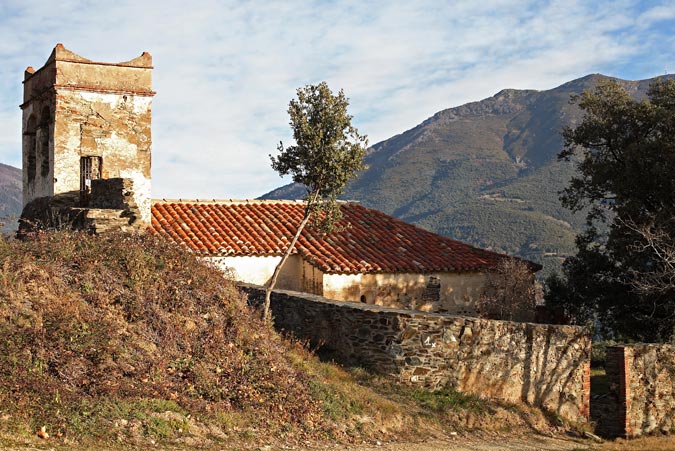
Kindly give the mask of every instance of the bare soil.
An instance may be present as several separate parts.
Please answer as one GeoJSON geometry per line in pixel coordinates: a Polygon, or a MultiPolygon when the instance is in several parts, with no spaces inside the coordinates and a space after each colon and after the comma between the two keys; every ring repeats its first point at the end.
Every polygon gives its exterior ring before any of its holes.
{"type": "Polygon", "coordinates": [[[518,451],[552,451],[575,450],[587,450],[587,445],[580,441],[564,438],[554,438],[542,436],[524,436],[522,437],[494,437],[490,439],[467,437],[458,437],[439,440],[435,439],[419,442],[395,443],[343,447],[338,445],[334,447],[312,448],[306,450],[311,451],[338,449],[346,451],[505,451],[509,450],[518,451]]]}
{"type": "MultiPolygon", "coordinates": [[[[318,443],[305,448],[279,445],[267,446],[260,446],[253,448],[242,448],[238,446],[231,448],[218,447],[217,451],[235,451],[247,449],[254,451],[273,451],[282,450],[305,451],[335,450],[346,451],[511,451],[554,451],[591,450],[584,443],[570,439],[545,437],[541,436],[526,436],[522,437],[494,438],[490,439],[466,437],[449,437],[445,439],[432,439],[428,441],[353,445],[330,444],[318,443]]],[[[33,446],[23,447],[0,447],[4,451],[56,451],[63,448],[54,448],[47,446],[33,446]]],[[[150,448],[159,451],[188,451],[178,448],[172,447],[170,448],[150,448]]],[[[89,448],[67,448],[74,451],[95,451],[89,448]]],[[[96,451],[105,451],[97,447],[96,451]]]]}

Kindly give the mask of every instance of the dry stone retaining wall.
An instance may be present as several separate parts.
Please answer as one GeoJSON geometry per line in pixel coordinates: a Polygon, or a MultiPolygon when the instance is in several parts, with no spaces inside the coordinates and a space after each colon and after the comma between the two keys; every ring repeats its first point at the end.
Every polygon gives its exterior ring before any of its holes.
{"type": "MultiPolygon", "coordinates": [[[[590,395],[590,337],[584,328],[509,322],[385,308],[378,306],[329,300],[315,295],[279,290],[273,293],[271,307],[277,327],[308,338],[316,345],[322,345],[333,351],[340,360],[350,363],[358,363],[394,377],[403,383],[431,388],[447,386],[456,390],[511,402],[525,402],[543,407],[569,419],[584,420],[588,418],[590,395]]],[[[253,304],[261,302],[264,292],[258,287],[244,286],[253,304]]]]}
{"type": "Polygon", "coordinates": [[[147,223],[143,221],[135,188],[134,180],[129,178],[93,179],[90,199],[86,207],[77,207],[80,201],[79,196],[61,195],[34,199],[24,207],[19,224],[18,236],[22,236],[33,231],[43,229],[64,229],[85,230],[99,234],[113,231],[132,232],[138,232],[143,230],[147,227],[147,223]]]}
{"type": "Polygon", "coordinates": [[[653,433],[675,433],[675,346],[664,344],[632,344],[609,347],[607,351],[606,369],[610,390],[610,396],[616,403],[615,418],[606,422],[610,425],[616,425],[606,432],[610,434],[631,437],[653,433]]]}

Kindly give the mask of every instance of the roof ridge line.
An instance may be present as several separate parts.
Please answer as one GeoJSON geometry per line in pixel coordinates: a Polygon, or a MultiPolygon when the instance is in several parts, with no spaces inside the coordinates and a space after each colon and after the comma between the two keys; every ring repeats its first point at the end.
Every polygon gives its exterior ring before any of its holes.
{"type": "MultiPolygon", "coordinates": [[[[163,198],[159,199],[152,199],[150,202],[159,204],[176,203],[188,203],[211,204],[290,204],[305,203],[305,199],[225,199],[182,199],[184,198],[172,199],[163,198]]],[[[356,200],[338,200],[338,204],[360,204],[360,201],[356,200]]]]}

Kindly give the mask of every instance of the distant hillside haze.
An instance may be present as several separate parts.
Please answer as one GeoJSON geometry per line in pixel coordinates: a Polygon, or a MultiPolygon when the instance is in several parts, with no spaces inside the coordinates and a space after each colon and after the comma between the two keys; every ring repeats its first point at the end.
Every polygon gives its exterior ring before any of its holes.
{"type": "MultiPolygon", "coordinates": [[[[564,126],[572,126],[580,120],[582,113],[570,100],[572,96],[594,87],[599,81],[611,78],[598,74],[592,74],[546,91],[504,89],[492,97],[441,111],[410,130],[373,145],[366,156],[367,169],[347,188],[344,198],[352,199],[437,233],[483,247],[524,257],[544,265],[542,276],[559,267],[563,259],[575,252],[574,237],[584,224],[584,214],[573,215],[560,205],[558,193],[565,187],[574,170],[574,163],[557,162],[557,156],[563,145],[561,133],[564,126]]],[[[263,195],[263,199],[302,198],[304,191],[301,186],[290,184],[263,195]]],[[[633,96],[643,99],[652,80],[630,81],[614,79],[626,87],[633,96]]]]}
{"type": "Polygon", "coordinates": [[[8,232],[15,229],[16,221],[21,212],[22,206],[22,174],[21,170],[11,166],[0,163],[0,222],[3,226],[1,231],[8,232]]]}

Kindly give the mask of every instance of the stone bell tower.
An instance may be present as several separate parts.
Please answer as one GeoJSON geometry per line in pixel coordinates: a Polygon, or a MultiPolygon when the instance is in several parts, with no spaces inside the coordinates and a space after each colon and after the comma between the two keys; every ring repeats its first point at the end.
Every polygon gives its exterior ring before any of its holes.
{"type": "Polygon", "coordinates": [[[25,70],[22,125],[23,135],[23,198],[24,206],[39,198],[49,198],[63,206],[87,208],[100,206],[91,204],[92,196],[96,196],[97,179],[124,179],[126,191],[133,190],[134,208],[144,223],[150,223],[151,147],[151,102],[154,95],[151,82],[152,58],[147,52],[129,62],[115,63],[95,62],[82,57],[57,44],[44,66],[37,70],[30,67],[25,70]]]}

